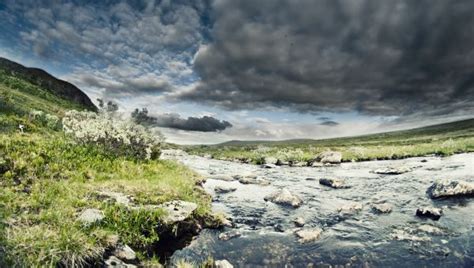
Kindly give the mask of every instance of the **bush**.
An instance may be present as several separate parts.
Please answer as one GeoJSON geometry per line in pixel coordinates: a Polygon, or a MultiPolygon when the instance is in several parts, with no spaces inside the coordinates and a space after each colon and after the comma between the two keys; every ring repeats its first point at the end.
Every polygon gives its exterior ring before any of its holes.
{"type": "Polygon", "coordinates": [[[37,123],[41,126],[46,127],[53,130],[60,130],[62,126],[61,127],[61,122],[60,118],[54,115],[48,114],[41,111],[36,110],[32,110],[29,115],[30,120],[31,120],[36,123],[37,123]]]}
{"type": "Polygon", "coordinates": [[[152,133],[152,131],[142,126],[136,124],[128,120],[122,120],[109,113],[104,113],[82,112],[71,110],[66,113],[62,120],[63,128],[65,132],[74,136],[77,141],[87,144],[99,145],[108,151],[116,155],[123,155],[141,159],[154,159],[158,157],[160,153],[160,146],[163,140],[162,135],[158,132],[152,133]]]}

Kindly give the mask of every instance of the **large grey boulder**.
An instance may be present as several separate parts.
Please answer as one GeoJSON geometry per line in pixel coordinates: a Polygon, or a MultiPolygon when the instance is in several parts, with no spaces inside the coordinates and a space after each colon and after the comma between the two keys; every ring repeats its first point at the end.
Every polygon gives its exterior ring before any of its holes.
{"type": "Polygon", "coordinates": [[[174,200],[176,201],[170,201],[165,203],[161,205],[156,206],[157,208],[161,208],[162,209],[166,212],[166,216],[163,219],[164,223],[171,224],[182,221],[190,217],[192,214],[197,208],[197,204],[190,202],[183,201],[179,200],[174,200]]]}
{"type": "Polygon", "coordinates": [[[432,199],[445,197],[466,196],[474,196],[474,183],[464,182],[466,181],[452,180],[442,180],[432,184],[428,189],[427,193],[432,199]]]}
{"type": "Polygon", "coordinates": [[[319,179],[319,184],[323,185],[336,189],[348,188],[349,187],[345,185],[345,181],[343,179],[333,178],[323,178],[319,179]]]}
{"type": "Polygon", "coordinates": [[[215,263],[215,268],[233,268],[233,266],[229,261],[225,260],[216,260],[215,263]]]}
{"type": "Polygon", "coordinates": [[[100,210],[96,209],[86,209],[79,215],[78,220],[79,221],[86,225],[91,224],[102,221],[105,217],[104,213],[100,210]]]}
{"type": "Polygon", "coordinates": [[[295,234],[299,239],[298,241],[301,243],[306,243],[315,241],[319,239],[320,239],[322,233],[322,229],[318,228],[310,228],[306,229],[302,229],[295,232],[295,234]]]}
{"type": "Polygon", "coordinates": [[[342,159],[342,154],[341,152],[333,151],[327,151],[319,154],[315,159],[315,161],[323,163],[336,164],[337,164],[341,163],[342,159]]]}
{"type": "Polygon", "coordinates": [[[287,190],[288,189],[283,189],[281,190],[273,193],[265,197],[264,198],[265,201],[270,201],[277,204],[287,206],[291,206],[295,208],[296,208],[302,205],[303,201],[301,198],[287,190]]]}

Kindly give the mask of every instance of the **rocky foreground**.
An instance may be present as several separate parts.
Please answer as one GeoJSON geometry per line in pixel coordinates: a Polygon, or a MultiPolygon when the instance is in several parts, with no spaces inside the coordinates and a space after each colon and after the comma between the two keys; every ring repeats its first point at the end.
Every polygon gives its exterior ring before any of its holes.
{"type": "Polygon", "coordinates": [[[177,159],[204,175],[207,179],[203,187],[214,196],[214,210],[226,213],[231,225],[222,231],[204,231],[190,246],[174,255],[175,259],[194,259],[204,255],[227,260],[229,265],[281,266],[288,265],[298,266],[311,264],[344,265],[393,266],[401,261],[412,266],[435,266],[439,264],[450,266],[474,265],[474,249],[469,241],[474,238],[474,205],[471,198],[474,192],[474,179],[472,169],[474,154],[464,154],[445,158],[429,157],[390,161],[338,164],[334,161],[326,162],[323,166],[301,167],[284,167],[273,165],[254,166],[190,156],[180,151],[165,153],[165,157],[177,159]]]}

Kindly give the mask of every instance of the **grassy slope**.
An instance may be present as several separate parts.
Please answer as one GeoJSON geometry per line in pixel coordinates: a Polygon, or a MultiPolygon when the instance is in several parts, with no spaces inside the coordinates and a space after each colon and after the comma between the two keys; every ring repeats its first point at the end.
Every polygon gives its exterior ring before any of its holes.
{"type": "Polygon", "coordinates": [[[107,246],[107,237],[117,234],[123,242],[140,252],[145,252],[148,246],[159,240],[160,219],[163,215],[163,211],[130,210],[119,205],[100,201],[95,194],[99,189],[119,192],[133,196],[137,204],[158,204],[166,201],[178,199],[194,202],[199,205],[195,217],[208,217],[210,198],[201,190],[195,186],[198,179],[194,173],[182,166],[169,161],[148,161],[119,157],[112,157],[106,152],[91,146],[77,144],[62,133],[50,130],[29,120],[28,114],[31,109],[41,110],[60,116],[67,109],[81,109],[78,105],[62,100],[39,88],[24,81],[0,73],[0,96],[8,95],[8,103],[3,102],[0,108],[0,266],[18,266],[25,267],[65,265],[69,267],[99,258],[107,246]],[[86,227],[76,221],[77,216],[84,208],[98,208],[105,212],[106,220],[101,223],[86,227]],[[21,134],[17,129],[19,123],[26,125],[26,133],[21,134]]]}
{"type": "Polygon", "coordinates": [[[449,155],[454,153],[474,151],[474,119],[460,121],[416,129],[353,137],[319,140],[294,140],[269,142],[247,141],[233,141],[217,145],[207,146],[191,146],[186,148],[189,152],[197,154],[210,154],[219,159],[249,159],[253,162],[260,163],[263,157],[276,157],[283,160],[302,161],[308,161],[312,159],[319,153],[326,150],[337,150],[342,152],[344,161],[358,161],[380,159],[394,159],[415,156],[421,156],[430,154],[449,155]]]}

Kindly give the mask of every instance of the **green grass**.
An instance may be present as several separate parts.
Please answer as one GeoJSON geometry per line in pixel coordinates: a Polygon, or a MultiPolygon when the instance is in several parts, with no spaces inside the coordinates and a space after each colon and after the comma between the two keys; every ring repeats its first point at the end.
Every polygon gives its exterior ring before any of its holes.
{"type": "Polygon", "coordinates": [[[204,155],[209,154],[218,159],[247,161],[259,164],[267,157],[275,157],[284,161],[305,162],[313,160],[317,154],[329,150],[341,151],[344,161],[361,161],[381,159],[395,159],[435,154],[444,156],[458,153],[474,151],[474,119],[461,121],[416,129],[353,137],[319,140],[295,140],[268,142],[252,141],[233,141],[217,145],[185,146],[185,150],[193,154],[204,155]]]}
{"type": "Polygon", "coordinates": [[[149,248],[160,239],[160,232],[174,227],[165,225],[162,221],[164,211],[157,209],[130,209],[112,202],[107,202],[98,198],[97,191],[104,190],[118,192],[132,196],[134,204],[138,207],[151,204],[159,204],[172,200],[183,200],[199,204],[192,217],[204,224],[213,224],[215,220],[210,213],[210,197],[196,184],[200,179],[197,175],[185,167],[174,162],[155,160],[141,160],[123,156],[117,156],[95,146],[79,144],[60,131],[53,130],[29,118],[30,110],[41,110],[47,113],[60,116],[68,109],[83,109],[83,107],[57,97],[46,91],[20,79],[0,73],[0,267],[69,267],[93,264],[100,259],[108,246],[111,235],[118,235],[121,242],[127,244],[137,252],[142,261],[156,260],[149,248]],[[105,220],[87,227],[77,221],[78,215],[86,208],[95,208],[104,211],[105,220]],[[18,124],[24,124],[26,128],[25,133],[19,133],[18,124]]]}

